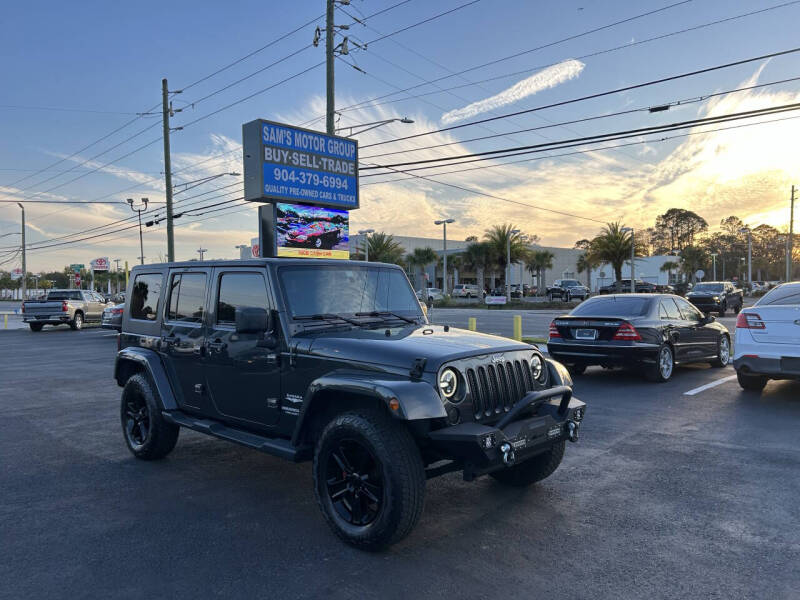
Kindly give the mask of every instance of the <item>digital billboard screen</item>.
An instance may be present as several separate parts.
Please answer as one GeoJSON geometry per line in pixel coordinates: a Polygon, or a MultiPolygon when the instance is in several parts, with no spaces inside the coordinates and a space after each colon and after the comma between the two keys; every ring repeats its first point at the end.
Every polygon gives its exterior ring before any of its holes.
{"type": "Polygon", "coordinates": [[[349,211],[304,205],[283,203],[276,203],[275,229],[277,257],[327,258],[349,259],[349,211]]]}

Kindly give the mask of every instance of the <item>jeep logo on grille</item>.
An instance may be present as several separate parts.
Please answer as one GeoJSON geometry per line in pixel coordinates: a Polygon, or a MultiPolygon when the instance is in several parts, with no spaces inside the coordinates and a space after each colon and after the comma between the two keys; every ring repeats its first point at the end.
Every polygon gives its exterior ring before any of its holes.
{"type": "Polygon", "coordinates": [[[503,354],[493,354],[491,358],[491,362],[494,363],[500,363],[505,361],[506,360],[503,354]]]}

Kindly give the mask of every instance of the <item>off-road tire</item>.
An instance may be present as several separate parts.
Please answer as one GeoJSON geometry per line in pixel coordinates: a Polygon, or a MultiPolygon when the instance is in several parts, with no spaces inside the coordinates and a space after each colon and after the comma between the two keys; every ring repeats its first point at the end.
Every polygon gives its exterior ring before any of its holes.
{"type": "Polygon", "coordinates": [[[712,367],[719,368],[723,368],[730,363],[730,340],[728,336],[723,333],[718,340],[717,349],[717,358],[710,363],[712,367]],[[723,359],[722,354],[722,348],[723,338],[727,344],[727,357],[723,359]]]}
{"type": "Polygon", "coordinates": [[[326,425],[319,437],[314,455],[313,472],[315,495],[324,518],[335,534],[346,543],[361,549],[372,551],[380,550],[401,540],[409,534],[420,518],[423,508],[426,477],[418,448],[409,432],[403,425],[376,409],[361,409],[337,415],[326,425]],[[328,490],[326,478],[327,462],[331,453],[342,439],[354,440],[368,449],[381,469],[383,481],[383,500],[381,508],[373,521],[365,525],[356,525],[346,522],[335,509],[328,490]]]}
{"type": "Polygon", "coordinates": [[[40,332],[42,329],[44,324],[42,323],[29,323],[29,326],[32,332],[40,332]]]}
{"type": "Polygon", "coordinates": [[[566,293],[566,294],[562,296],[562,298],[565,302],[569,303],[571,301],[571,297],[570,293],[566,293]]]}
{"type": "Polygon", "coordinates": [[[565,452],[565,441],[562,440],[543,453],[510,467],[489,473],[494,479],[503,484],[518,487],[524,487],[545,479],[555,472],[562,460],[565,452]]]}
{"type": "Polygon", "coordinates": [[[163,458],[171,452],[177,443],[180,427],[167,422],[162,415],[156,392],[148,377],[140,372],[128,378],[121,395],[120,416],[124,439],[128,448],[136,458],[144,460],[155,460],[163,458]],[[147,429],[147,434],[142,444],[134,444],[127,430],[129,402],[142,403],[146,407],[148,420],[147,429]]]}
{"type": "Polygon", "coordinates": [[[648,381],[659,383],[664,383],[670,379],[674,372],[675,363],[674,362],[674,352],[671,346],[665,344],[660,347],[657,356],[655,365],[648,365],[645,371],[645,376],[648,381]],[[672,365],[667,374],[661,364],[662,354],[667,348],[670,353],[672,365]]]}
{"type": "Polygon", "coordinates": [[[740,371],[737,371],[737,379],[739,384],[744,390],[761,392],[767,383],[768,379],[766,376],[758,375],[745,374],[740,371]]]}
{"type": "Polygon", "coordinates": [[[76,312],[74,315],[73,320],[69,322],[69,325],[72,330],[78,330],[82,329],[83,323],[84,321],[82,313],[76,312]]]}

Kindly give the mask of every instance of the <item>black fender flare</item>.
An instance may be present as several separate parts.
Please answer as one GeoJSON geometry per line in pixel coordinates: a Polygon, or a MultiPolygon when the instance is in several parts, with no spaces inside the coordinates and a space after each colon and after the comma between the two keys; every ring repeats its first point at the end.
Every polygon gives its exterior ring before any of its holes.
{"type": "Polygon", "coordinates": [[[123,379],[125,363],[137,365],[137,370],[141,370],[148,374],[155,387],[161,402],[163,410],[175,410],[179,408],[165,369],[160,357],[155,351],[149,349],[131,347],[118,351],[115,361],[114,376],[119,386],[124,386],[125,381],[123,379]]]}
{"type": "Polygon", "coordinates": [[[566,366],[559,362],[551,358],[544,358],[548,369],[548,387],[565,386],[572,388],[574,384],[571,376],[566,366]]]}
{"type": "Polygon", "coordinates": [[[342,370],[329,373],[318,378],[311,383],[304,394],[303,403],[292,436],[292,443],[296,445],[300,441],[303,430],[309,418],[324,400],[324,392],[332,391],[370,397],[385,405],[388,413],[397,419],[408,421],[442,418],[447,416],[440,397],[431,384],[423,380],[413,380],[409,378],[380,373],[349,370],[342,370]],[[393,400],[397,400],[397,409],[392,409],[393,400]]]}

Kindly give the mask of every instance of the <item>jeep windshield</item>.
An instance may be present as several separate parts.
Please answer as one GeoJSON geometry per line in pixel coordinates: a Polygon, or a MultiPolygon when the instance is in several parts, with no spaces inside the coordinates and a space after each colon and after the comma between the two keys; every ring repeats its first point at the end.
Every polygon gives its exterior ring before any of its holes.
{"type": "Polygon", "coordinates": [[[351,264],[335,265],[294,265],[279,268],[278,273],[289,312],[294,319],[319,321],[334,320],[356,324],[353,319],[376,318],[380,320],[421,321],[423,317],[419,302],[404,273],[398,269],[376,266],[364,266],[351,264]]]}

